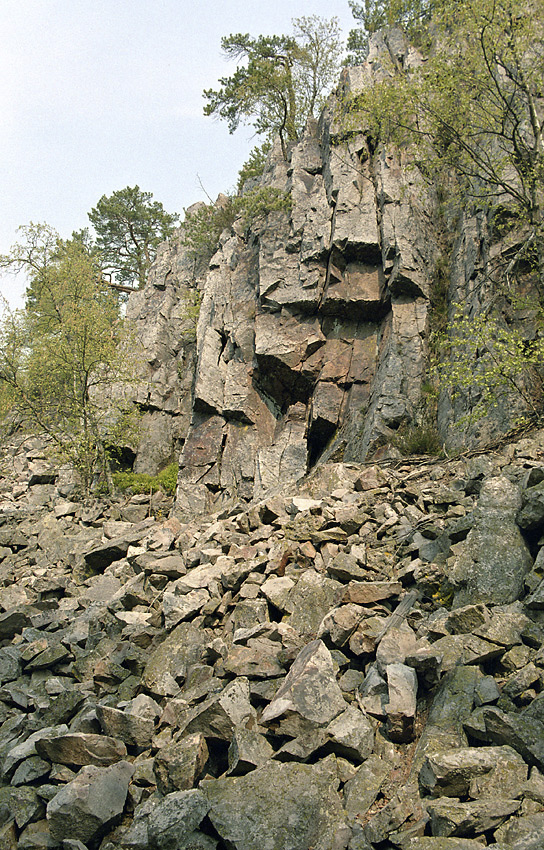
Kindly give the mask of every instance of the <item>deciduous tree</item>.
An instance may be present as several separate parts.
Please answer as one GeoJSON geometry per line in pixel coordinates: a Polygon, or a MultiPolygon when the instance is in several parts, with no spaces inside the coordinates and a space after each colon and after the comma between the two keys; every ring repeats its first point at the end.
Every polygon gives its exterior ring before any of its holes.
{"type": "Polygon", "coordinates": [[[129,425],[130,415],[122,400],[104,407],[101,388],[117,386],[128,379],[128,363],[119,364],[118,347],[123,331],[119,317],[116,292],[102,279],[99,266],[78,238],[63,242],[48,225],[31,225],[22,229],[23,240],[6,256],[0,258],[0,265],[5,269],[16,269],[28,272],[29,286],[26,308],[15,312],[5,311],[0,331],[0,382],[8,389],[7,398],[24,422],[49,435],[59,456],[73,465],[80,474],[85,490],[89,489],[94,473],[105,465],[105,444],[118,441],[120,431],[129,425]]]}
{"type": "Polygon", "coordinates": [[[355,108],[358,122],[364,115],[376,140],[410,143],[422,171],[434,182],[446,177],[455,177],[458,193],[467,201],[509,220],[511,225],[527,228],[517,258],[533,257],[542,282],[544,267],[542,206],[544,197],[543,95],[544,91],[544,0],[443,0],[435,5],[433,15],[434,46],[420,68],[411,71],[392,66],[390,77],[373,89],[358,96],[355,108]]]}

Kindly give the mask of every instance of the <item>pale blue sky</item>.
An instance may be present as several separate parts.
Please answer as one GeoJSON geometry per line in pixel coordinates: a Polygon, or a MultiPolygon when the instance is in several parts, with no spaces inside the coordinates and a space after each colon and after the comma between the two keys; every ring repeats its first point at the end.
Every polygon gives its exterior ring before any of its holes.
{"type": "MultiPolygon", "coordinates": [[[[225,124],[203,116],[202,89],[215,86],[219,77],[230,74],[235,66],[225,61],[220,51],[220,36],[245,31],[253,35],[290,32],[292,18],[312,14],[338,17],[345,36],[354,22],[346,0],[188,0],[0,0],[0,159],[2,175],[0,209],[0,254],[16,240],[16,227],[32,222],[47,222],[65,236],[88,225],[87,213],[103,195],[136,183],[168,209],[180,213],[197,200],[205,200],[197,177],[212,197],[235,186],[237,173],[253,144],[251,128],[243,128],[230,136],[225,124]]],[[[0,277],[0,291],[14,304],[24,285],[21,280],[0,277]]]]}

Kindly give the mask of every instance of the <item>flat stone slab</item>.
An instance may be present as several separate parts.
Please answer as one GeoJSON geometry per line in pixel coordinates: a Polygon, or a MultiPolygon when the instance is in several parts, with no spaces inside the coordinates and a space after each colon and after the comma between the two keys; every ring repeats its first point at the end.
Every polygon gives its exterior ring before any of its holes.
{"type": "Polygon", "coordinates": [[[116,763],[125,757],[127,753],[125,744],[120,740],[103,735],[76,732],[49,738],[43,738],[35,742],[36,752],[42,757],[54,763],[81,766],[89,765],[98,766],[106,766],[116,763]]]}

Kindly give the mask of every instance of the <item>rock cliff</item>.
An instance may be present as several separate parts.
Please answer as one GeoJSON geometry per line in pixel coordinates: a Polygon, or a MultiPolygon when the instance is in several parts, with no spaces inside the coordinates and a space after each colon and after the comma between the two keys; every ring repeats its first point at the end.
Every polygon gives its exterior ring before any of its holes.
{"type": "MultiPolygon", "coordinates": [[[[177,499],[158,494],[79,501],[73,477],[52,465],[41,437],[20,435],[3,446],[0,473],[0,846],[6,850],[479,850],[543,850],[544,815],[544,431],[527,430],[482,449],[434,460],[401,458],[392,439],[404,426],[425,421],[424,389],[445,217],[407,151],[378,153],[364,127],[349,128],[342,113],[343,96],[388,73],[384,55],[406,65],[420,61],[397,32],[375,37],[367,65],[345,70],[337,96],[285,159],[273,149],[261,184],[287,193],[290,208],[226,230],[208,267],[197,266],[183,245],[183,233],[161,248],[147,285],[126,306],[140,372],[134,394],[144,420],[134,469],[152,474],[180,454],[177,499]],[[197,329],[192,318],[196,292],[203,297],[197,329]]],[[[505,248],[482,217],[450,212],[449,310],[459,303],[476,313],[490,300],[488,267],[505,248]]],[[[505,430],[518,411],[512,402],[460,438],[451,426],[467,408],[466,398],[437,403],[442,439],[477,444],[505,430]]]]}
{"type": "MultiPolygon", "coordinates": [[[[223,235],[208,268],[196,273],[181,234],[164,248],[144,290],[130,297],[127,314],[142,342],[148,369],[137,399],[144,412],[144,437],[137,453],[136,470],[154,472],[181,449],[177,515],[208,510],[229,498],[256,498],[306,474],[318,462],[330,459],[359,462],[371,457],[392,456],[398,432],[436,420],[436,410],[429,411],[428,378],[430,332],[437,327],[436,304],[440,289],[450,317],[459,305],[472,317],[488,307],[493,297],[489,269],[506,248],[489,234],[486,217],[437,202],[436,189],[422,178],[409,148],[400,151],[376,149],[366,126],[355,126],[343,106],[347,98],[387,75],[392,62],[407,68],[421,60],[396,30],[374,37],[366,65],[344,70],[339,89],[318,121],[310,120],[302,140],[291,148],[287,162],[278,144],[271,154],[260,185],[286,193],[290,208],[263,215],[245,227],[239,219],[223,235]],[[203,297],[195,346],[183,324],[184,308],[197,287],[203,297]]],[[[461,394],[454,402],[444,393],[438,403],[439,438],[453,448],[484,443],[506,431],[522,410],[521,399],[506,395],[500,407],[471,430],[456,426],[475,401],[461,394]]]]}
{"type": "MultiPolygon", "coordinates": [[[[381,67],[377,55],[365,68],[345,69],[340,89],[319,121],[310,120],[305,134],[286,162],[279,147],[272,152],[261,184],[287,193],[291,209],[262,217],[244,231],[238,222],[222,235],[221,244],[200,284],[202,298],[192,394],[187,394],[192,362],[186,355],[179,362],[179,330],[167,320],[186,284],[190,263],[179,242],[164,250],[145,290],[130,297],[128,315],[144,333],[147,356],[153,363],[147,409],[155,409],[156,432],[166,423],[161,454],[167,455],[172,426],[184,439],[177,510],[208,508],[218,492],[251,498],[305,474],[321,457],[360,461],[389,441],[400,425],[417,421],[426,369],[429,296],[437,238],[434,234],[435,199],[406,153],[376,155],[362,129],[346,131],[339,109],[344,95],[372,82],[381,67]],[[158,314],[161,331],[148,325],[150,311],[158,314]],[[173,373],[172,363],[185,375],[185,387],[173,373]]],[[[138,452],[138,469],[149,464],[149,436],[138,452]]],[[[412,53],[400,37],[392,45],[409,63],[412,53]]]]}

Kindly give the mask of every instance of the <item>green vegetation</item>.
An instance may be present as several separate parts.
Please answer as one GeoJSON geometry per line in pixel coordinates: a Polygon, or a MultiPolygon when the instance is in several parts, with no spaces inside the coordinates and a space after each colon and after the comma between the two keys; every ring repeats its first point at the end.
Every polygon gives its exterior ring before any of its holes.
{"type": "Polygon", "coordinates": [[[194,211],[186,211],[184,222],[182,226],[183,242],[194,259],[199,261],[208,262],[218,248],[220,236],[225,229],[230,228],[236,215],[232,197],[222,196],[218,204],[202,204],[194,211]]]}
{"type": "Polygon", "coordinates": [[[542,371],[544,363],[544,339],[537,337],[528,340],[520,330],[491,315],[483,315],[467,318],[459,311],[449,325],[448,333],[441,336],[438,348],[436,370],[442,388],[449,391],[453,401],[462,394],[472,400],[471,411],[459,424],[467,424],[479,420],[513,392],[533,414],[538,415],[539,398],[542,394],[542,371]]]}
{"type": "MultiPolygon", "coordinates": [[[[485,273],[491,302],[501,296],[503,303],[514,305],[522,289],[529,281],[538,288],[541,304],[544,299],[544,233],[542,211],[544,192],[544,145],[541,98],[544,87],[544,0],[469,0],[367,0],[363,4],[351,3],[355,16],[359,17],[367,34],[383,23],[401,25],[410,32],[430,21],[426,58],[421,67],[406,69],[392,58],[387,78],[371,91],[364,91],[347,106],[353,117],[353,128],[367,127],[375,146],[391,142],[403,148],[410,148],[412,160],[432,185],[469,214],[477,210],[487,215],[497,247],[485,273]]],[[[478,317],[458,313],[443,332],[446,323],[444,275],[439,269],[432,290],[433,322],[438,342],[436,374],[442,387],[455,397],[462,393],[473,408],[469,420],[479,419],[495,406],[516,394],[534,414],[541,405],[541,373],[544,345],[539,328],[529,340],[510,322],[497,318],[491,309],[478,317]]]]}
{"type": "Polygon", "coordinates": [[[221,196],[220,203],[201,206],[192,213],[187,212],[183,226],[183,240],[193,257],[200,261],[209,261],[217,249],[222,232],[231,227],[235,220],[239,219],[241,227],[245,233],[273,211],[289,211],[291,203],[289,194],[272,187],[256,186],[243,194],[233,197],[221,196]]]}
{"type": "Polygon", "coordinates": [[[341,50],[340,35],[337,18],[327,20],[314,16],[293,19],[293,33],[289,36],[281,35],[252,37],[248,34],[233,34],[221,39],[222,50],[229,59],[242,60],[232,76],[221,78],[219,90],[208,89],[203,92],[208,102],[204,109],[204,114],[217,116],[227,121],[231,133],[242,123],[251,123],[257,133],[269,141],[278,134],[285,153],[287,144],[297,139],[308,117],[321,108],[325,96],[336,82],[340,64],[341,50]]]}
{"type": "Polygon", "coordinates": [[[243,190],[246,182],[252,180],[260,178],[264,172],[268,155],[271,149],[271,142],[265,142],[253,148],[247,160],[242,166],[239,172],[238,177],[237,188],[240,194],[243,190]]]}
{"type": "Polygon", "coordinates": [[[115,472],[112,477],[115,488],[119,491],[124,493],[139,494],[153,493],[158,491],[162,491],[168,495],[174,495],[177,486],[178,464],[173,462],[157,475],[153,476],[141,473],[123,472],[115,472]]]}
{"type": "Polygon", "coordinates": [[[412,424],[399,431],[395,439],[394,443],[404,456],[419,455],[423,455],[440,456],[443,452],[443,444],[436,428],[433,424],[412,425],[412,424]]]}
{"type": "Polygon", "coordinates": [[[413,41],[417,41],[423,26],[429,20],[431,12],[435,4],[430,0],[365,0],[361,3],[354,0],[348,0],[354,18],[358,23],[358,28],[350,31],[347,42],[347,48],[350,52],[347,59],[347,64],[359,64],[365,60],[368,50],[368,39],[371,34],[384,27],[401,26],[407,33],[413,41]]]}
{"type": "Polygon", "coordinates": [[[143,288],[149,268],[155,257],[158,244],[172,235],[178,220],[177,214],[167,213],[160,202],[152,201],[153,195],[148,192],[144,192],[137,186],[118,190],[109,196],[103,196],[89,214],[89,218],[96,232],[96,244],[100,252],[103,270],[113,274],[116,282],[121,285],[143,288]]]}
{"type": "Polygon", "coordinates": [[[135,414],[120,388],[131,380],[130,363],[120,361],[119,346],[125,334],[119,315],[117,293],[104,282],[94,254],[88,251],[80,238],[63,241],[48,225],[33,224],[20,228],[23,240],[14,246],[8,255],[0,257],[0,268],[9,271],[24,271],[30,276],[26,308],[12,313],[6,309],[0,331],[0,383],[3,388],[2,399],[7,406],[2,413],[13,412],[25,425],[49,434],[59,458],[73,465],[79,474],[85,491],[90,489],[95,474],[105,472],[107,465],[105,445],[134,435],[135,414]],[[117,401],[111,394],[112,387],[117,387],[117,401]],[[104,394],[108,394],[108,404],[104,405],[104,394]]]}
{"type": "Polygon", "coordinates": [[[376,140],[382,142],[393,141],[401,145],[411,144],[418,167],[434,182],[441,181],[483,210],[506,209],[517,224],[529,228],[517,253],[520,259],[533,249],[537,255],[541,275],[542,214],[544,147],[539,101],[544,85],[544,55],[540,47],[544,33],[544,2],[535,0],[528,16],[525,0],[451,0],[435,5],[432,24],[435,34],[435,47],[421,67],[409,72],[391,66],[391,76],[370,92],[362,92],[351,105],[359,127],[365,121],[376,140]]]}

